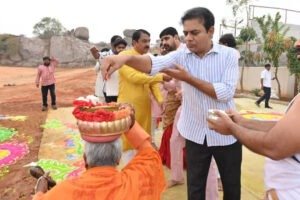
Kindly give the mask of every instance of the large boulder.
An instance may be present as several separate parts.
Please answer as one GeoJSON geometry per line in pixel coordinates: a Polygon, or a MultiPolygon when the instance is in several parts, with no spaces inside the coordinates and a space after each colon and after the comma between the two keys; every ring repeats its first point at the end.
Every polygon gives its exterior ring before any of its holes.
{"type": "Polygon", "coordinates": [[[88,39],[88,30],[84,28],[77,28],[76,33],[77,37],[75,37],[75,31],[66,32],[63,36],[53,36],[49,39],[42,39],[38,37],[29,38],[22,36],[18,36],[7,34],[0,34],[0,65],[19,66],[36,66],[42,63],[42,58],[45,56],[53,56],[58,59],[60,63],[59,66],[62,67],[82,67],[94,65],[96,61],[93,57],[90,52],[90,48],[96,46],[99,50],[105,47],[110,47],[107,43],[94,44],[82,39],[88,39]],[[78,39],[79,35],[81,39],[78,39]]]}
{"type": "Polygon", "coordinates": [[[136,30],[134,29],[126,29],[123,31],[123,35],[125,36],[126,39],[126,37],[131,38],[133,34],[136,30]]]}
{"type": "Polygon", "coordinates": [[[35,65],[42,62],[42,57],[46,55],[49,55],[49,39],[41,39],[37,37],[33,38],[21,37],[20,40],[20,46],[19,53],[23,61],[26,61],[26,63],[32,63],[32,65],[35,65]]]}
{"type": "Polygon", "coordinates": [[[59,60],[61,68],[62,67],[66,66],[70,67],[77,66],[77,67],[90,66],[95,64],[95,61],[90,52],[90,48],[96,45],[83,40],[77,38],[73,36],[69,35],[70,36],[54,36],[49,39],[42,39],[37,37],[33,38],[27,38],[23,36],[7,36],[2,40],[6,40],[2,44],[2,50],[0,53],[0,65],[27,66],[36,66],[42,63],[42,58],[45,56],[53,56],[59,60]]]}
{"type": "Polygon", "coordinates": [[[124,39],[127,43],[127,47],[131,47],[132,45],[132,37],[133,33],[137,30],[133,29],[126,29],[123,31],[124,39]]]}
{"type": "Polygon", "coordinates": [[[89,40],[89,32],[88,28],[84,27],[80,27],[76,28],[74,32],[74,36],[79,39],[87,41],[89,40]]]}
{"type": "Polygon", "coordinates": [[[50,52],[50,56],[53,56],[59,60],[60,66],[85,66],[92,65],[96,62],[95,61],[90,52],[90,49],[93,45],[87,42],[81,40],[74,37],[68,36],[53,36],[51,39],[50,52]]]}
{"type": "Polygon", "coordinates": [[[25,66],[35,66],[41,63],[42,61],[42,57],[49,54],[49,40],[37,38],[27,38],[23,36],[10,36],[10,37],[6,39],[4,44],[6,45],[5,50],[2,54],[0,60],[0,64],[4,65],[25,66]]]}
{"type": "Polygon", "coordinates": [[[124,39],[127,43],[127,47],[131,47],[132,45],[132,38],[130,37],[125,37],[124,39]]]}
{"type": "Polygon", "coordinates": [[[12,62],[18,62],[22,61],[22,56],[21,58],[20,54],[13,54],[15,55],[10,55],[9,58],[12,62]]]}
{"type": "MultiPolygon", "coordinates": [[[[22,60],[21,56],[19,55],[20,45],[20,37],[18,36],[13,35],[9,34],[1,34],[0,37],[0,57],[1,61],[4,60],[10,60],[12,63],[17,62],[22,60]]],[[[7,61],[2,61],[5,63],[7,63],[7,61]]],[[[9,61],[8,62],[9,64],[9,61]]]]}

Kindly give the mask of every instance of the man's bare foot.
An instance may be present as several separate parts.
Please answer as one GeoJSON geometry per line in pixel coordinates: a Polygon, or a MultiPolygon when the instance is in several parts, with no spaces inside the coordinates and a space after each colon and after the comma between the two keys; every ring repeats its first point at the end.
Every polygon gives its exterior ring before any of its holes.
{"type": "Polygon", "coordinates": [[[167,188],[170,188],[175,186],[184,184],[184,181],[179,181],[169,180],[167,184],[167,188]]]}

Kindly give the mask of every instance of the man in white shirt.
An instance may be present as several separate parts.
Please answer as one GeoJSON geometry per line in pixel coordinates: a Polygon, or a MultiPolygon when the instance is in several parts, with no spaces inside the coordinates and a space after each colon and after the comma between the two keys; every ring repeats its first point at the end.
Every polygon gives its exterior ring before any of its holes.
{"type": "Polygon", "coordinates": [[[271,109],[273,108],[269,106],[269,101],[271,94],[271,80],[273,80],[272,75],[270,71],[271,66],[270,64],[266,64],[265,67],[265,71],[264,69],[261,73],[261,88],[264,92],[264,95],[258,99],[255,103],[259,108],[261,102],[264,100],[265,100],[265,108],[271,109]]]}
{"type": "MultiPolygon", "coordinates": [[[[262,121],[247,119],[244,118],[236,112],[228,111],[227,115],[221,112],[216,111],[217,118],[213,119],[208,119],[208,123],[210,128],[224,135],[233,135],[243,144],[248,148],[254,152],[268,157],[265,163],[265,170],[266,200],[283,200],[300,199],[300,136],[299,131],[300,127],[299,123],[300,95],[298,94],[290,103],[284,116],[279,122],[271,121],[262,121]]],[[[295,44],[297,58],[299,59],[300,55],[300,39],[295,44]]]]}
{"type": "MultiPolygon", "coordinates": [[[[109,55],[114,55],[114,51],[112,49],[104,48],[99,52],[98,49],[92,47],[91,52],[93,56],[97,61],[97,62],[94,68],[97,74],[95,86],[95,96],[96,96],[100,98],[106,97],[104,95],[103,89],[104,91],[104,83],[105,83],[100,72],[101,70],[100,61],[105,57],[109,55]]],[[[122,39],[122,37],[118,35],[114,35],[113,37],[112,35],[110,42],[111,48],[113,48],[113,43],[118,39],[122,39]]]]}
{"type": "Polygon", "coordinates": [[[235,49],[239,59],[240,59],[240,53],[237,49],[236,45],[236,41],[234,37],[231,33],[227,33],[227,34],[222,35],[219,40],[219,44],[221,44],[235,49]]]}
{"type": "Polygon", "coordinates": [[[105,58],[103,64],[102,73],[106,79],[124,64],[128,65],[135,69],[152,75],[159,72],[163,72],[174,78],[182,81],[183,95],[182,108],[177,127],[181,135],[186,139],[188,200],[205,200],[205,189],[208,170],[213,156],[219,169],[224,189],[223,200],[240,200],[241,184],[240,179],[241,173],[242,151],[241,145],[233,136],[222,136],[214,131],[210,130],[206,122],[207,113],[209,109],[236,109],[233,98],[238,80],[238,58],[235,50],[225,46],[213,43],[212,39],[214,31],[214,16],[208,9],[201,7],[197,7],[191,9],[186,12],[181,19],[185,37],[186,47],[169,53],[163,56],[151,57],[147,55],[130,55],[110,56],[105,58]]]}
{"type": "Polygon", "coordinates": [[[97,72],[97,76],[95,88],[95,95],[99,97],[104,97],[107,103],[112,102],[117,102],[118,93],[119,85],[118,72],[113,73],[110,80],[103,81],[103,80],[102,76],[100,72],[101,68],[101,61],[107,56],[112,55],[116,55],[118,54],[126,48],[127,44],[127,43],[122,37],[118,35],[114,35],[111,39],[111,44],[110,42],[112,49],[110,49],[110,50],[106,48],[101,50],[101,52],[98,52],[98,50],[92,51],[93,56],[98,60],[97,64],[95,66],[95,71],[97,72]]]}
{"type": "MultiPolygon", "coordinates": [[[[114,102],[118,102],[117,101],[119,90],[119,75],[118,71],[114,73],[113,73],[111,77],[111,79],[107,80],[106,81],[104,84],[103,91],[106,103],[114,102]]],[[[112,44],[112,48],[110,52],[110,55],[116,55],[120,53],[122,51],[126,49],[127,43],[124,39],[120,38],[117,38],[112,44]]]]}

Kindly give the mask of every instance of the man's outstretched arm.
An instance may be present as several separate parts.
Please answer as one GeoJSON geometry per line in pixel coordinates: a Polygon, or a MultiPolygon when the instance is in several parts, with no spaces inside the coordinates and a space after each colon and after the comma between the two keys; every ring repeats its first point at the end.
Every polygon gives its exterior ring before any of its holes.
{"type": "Polygon", "coordinates": [[[277,160],[292,156],[293,155],[300,152],[300,136],[299,132],[300,126],[299,121],[300,99],[298,98],[294,103],[287,114],[279,121],[275,125],[275,126],[268,131],[262,131],[252,130],[239,125],[233,122],[229,117],[222,113],[217,112],[219,117],[218,120],[208,119],[209,127],[224,135],[231,135],[235,136],[238,140],[248,148],[253,151],[259,154],[264,155],[273,159],[277,160]]]}
{"type": "Polygon", "coordinates": [[[109,78],[112,73],[120,68],[124,65],[127,65],[139,71],[143,72],[147,74],[156,74],[160,72],[162,70],[168,68],[175,67],[175,65],[178,61],[178,59],[181,55],[181,51],[174,51],[164,56],[152,57],[148,56],[150,55],[122,55],[112,56],[106,57],[103,61],[102,75],[107,79],[109,78]]]}
{"type": "Polygon", "coordinates": [[[150,74],[151,70],[151,60],[150,56],[146,55],[118,55],[114,56],[109,56],[103,59],[102,66],[102,74],[105,79],[109,79],[111,74],[115,71],[122,67],[123,65],[127,65],[139,71],[143,72],[147,74],[150,74]]]}

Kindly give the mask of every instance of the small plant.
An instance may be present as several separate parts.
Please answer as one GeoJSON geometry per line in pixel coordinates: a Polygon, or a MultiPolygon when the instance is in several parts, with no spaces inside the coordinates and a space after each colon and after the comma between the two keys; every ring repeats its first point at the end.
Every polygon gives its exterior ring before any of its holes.
{"type": "MultiPolygon", "coordinates": [[[[297,49],[291,45],[287,52],[288,64],[287,66],[291,74],[294,74],[296,79],[295,82],[294,92],[294,96],[296,96],[300,91],[300,62],[297,58],[297,49]]],[[[292,38],[294,37],[290,38],[291,43],[294,44],[296,40],[296,38],[292,38]]]]}
{"type": "Polygon", "coordinates": [[[260,96],[261,90],[261,89],[256,88],[252,90],[251,89],[250,93],[256,95],[254,96],[260,97],[261,95],[260,96]]]}

